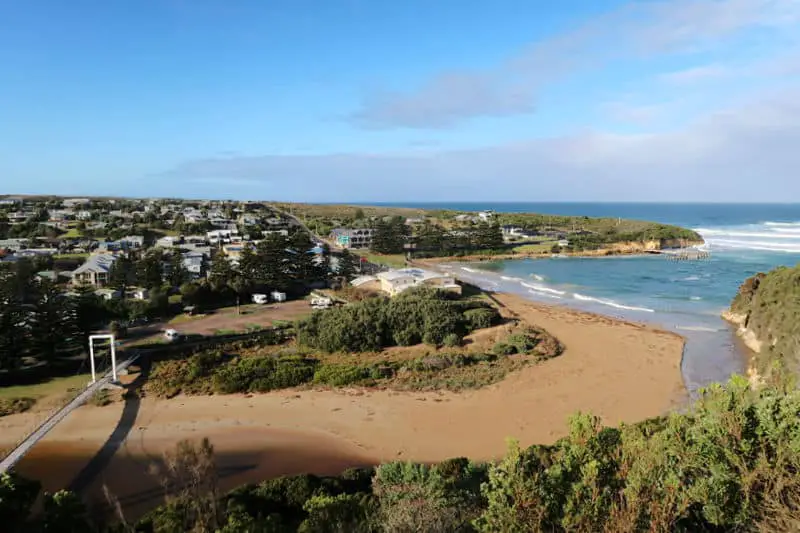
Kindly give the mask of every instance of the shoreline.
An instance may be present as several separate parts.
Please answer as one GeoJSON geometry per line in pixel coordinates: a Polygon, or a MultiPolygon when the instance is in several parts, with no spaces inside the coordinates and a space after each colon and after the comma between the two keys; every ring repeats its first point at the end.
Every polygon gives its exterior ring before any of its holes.
{"type": "MultiPolygon", "coordinates": [[[[681,370],[685,347],[684,336],[652,326],[561,306],[538,303],[510,293],[492,293],[505,312],[515,313],[522,321],[545,328],[566,346],[562,356],[517,370],[498,383],[480,389],[458,393],[440,391],[416,393],[369,389],[309,390],[285,390],[253,395],[181,396],[167,400],[143,397],[126,434],[105,466],[93,479],[86,494],[98,497],[103,481],[138,513],[158,502],[155,494],[135,504],[135,495],[151,492],[154,480],[146,474],[147,463],[180,440],[209,438],[226,473],[221,480],[224,489],[278,475],[303,473],[334,474],[350,466],[364,466],[394,460],[433,462],[460,456],[480,461],[494,459],[506,452],[506,438],[517,438],[523,446],[552,443],[568,433],[568,417],[580,411],[595,413],[605,426],[632,423],[680,409],[688,398],[681,370]]],[[[105,407],[83,406],[72,414],[20,463],[17,471],[44,480],[46,490],[62,489],[107,442],[123,414],[122,401],[105,407]]],[[[16,437],[33,415],[24,413],[0,419],[0,446],[16,437]]]]}

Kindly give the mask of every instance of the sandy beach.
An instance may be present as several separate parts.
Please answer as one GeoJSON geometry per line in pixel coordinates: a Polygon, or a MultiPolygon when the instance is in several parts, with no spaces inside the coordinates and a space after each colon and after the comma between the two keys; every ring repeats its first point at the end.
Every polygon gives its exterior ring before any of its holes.
{"type": "MultiPolygon", "coordinates": [[[[401,459],[428,462],[459,456],[488,460],[503,455],[509,436],[524,444],[551,443],[567,433],[567,418],[576,411],[593,412],[609,425],[640,420],[663,414],[686,400],[680,368],[684,340],[678,335],[589,313],[535,303],[514,295],[496,294],[497,301],[523,321],[543,327],[560,339],[567,349],[560,357],[526,368],[489,387],[466,393],[418,393],[360,390],[283,391],[266,394],[174,398],[170,400],[144,398],[134,406],[118,403],[104,407],[83,406],[59,426],[20,463],[17,471],[43,480],[49,490],[65,487],[103,446],[108,457],[93,464],[99,475],[82,477],[90,493],[97,494],[103,481],[135,512],[153,504],[156,482],[146,474],[148,463],[179,440],[209,438],[217,451],[224,489],[278,475],[305,472],[334,474],[347,467],[401,459]]],[[[30,424],[32,415],[20,414],[0,419],[0,446],[9,446],[30,424]]]]}

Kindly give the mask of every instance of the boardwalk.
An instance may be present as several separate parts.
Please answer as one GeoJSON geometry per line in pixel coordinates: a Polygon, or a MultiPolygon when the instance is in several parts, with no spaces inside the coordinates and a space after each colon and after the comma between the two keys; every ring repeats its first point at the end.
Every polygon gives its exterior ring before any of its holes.
{"type": "Polygon", "coordinates": [[[669,260],[674,261],[696,261],[709,259],[711,255],[709,251],[693,248],[684,248],[686,249],[668,250],[661,250],[649,252],[660,255],[669,260]]]}
{"type": "MultiPolygon", "coordinates": [[[[89,386],[74,399],[49,417],[37,428],[30,434],[0,462],[0,474],[8,472],[15,464],[19,462],[26,453],[50,431],[73,411],[88,401],[93,395],[111,382],[113,373],[110,369],[103,377],[89,386]]],[[[117,374],[126,369],[138,358],[140,354],[136,353],[117,366],[117,374]]]]}

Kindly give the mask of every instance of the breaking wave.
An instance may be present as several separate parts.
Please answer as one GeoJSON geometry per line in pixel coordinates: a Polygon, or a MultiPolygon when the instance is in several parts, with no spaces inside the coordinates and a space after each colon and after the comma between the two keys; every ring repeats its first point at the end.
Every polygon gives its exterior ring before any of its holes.
{"type": "Polygon", "coordinates": [[[702,235],[708,248],[719,250],[747,250],[767,252],[800,253],[800,222],[775,222],[770,221],[759,224],[755,224],[736,226],[712,228],[697,228],[696,231],[702,235]]]}
{"type": "Polygon", "coordinates": [[[573,293],[573,297],[578,300],[597,303],[619,309],[653,313],[656,312],[652,309],[643,307],[627,306],[611,300],[607,300],[583,295],[578,293],[573,293]]]}
{"type": "Polygon", "coordinates": [[[533,291],[552,294],[562,296],[566,294],[565,291],[554,289],[540,285],[522,282],[521,284],[529,289],[533,291]]]}

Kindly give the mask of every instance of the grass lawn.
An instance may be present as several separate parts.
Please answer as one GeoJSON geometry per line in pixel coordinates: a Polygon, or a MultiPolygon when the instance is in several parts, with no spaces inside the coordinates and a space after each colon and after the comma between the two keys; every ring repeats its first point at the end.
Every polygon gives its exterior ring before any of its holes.
{"type": "Polygon", "coordinates": [[[551,252],[552,247],[557,241],[545,241],[545,242],[534,244],[525,244],[518,246],[514,247],[513,250],[516,253],[536,253],[551,252]]]}
{"type": "Polygon", "coordinates": [[[359,253],[359,255],[366,257],[369,262],[376,264],[380,264],[387,265],[394,268],[403,268],[406,266],[405,261],[405,254],[390,254],[386,255],[373,253],[359,253]]]}
{"type": "Polygon", "coordinates": [[[89,257],[89,253],[67,253],[65,254],[56,254],[52,257],[55,259],[84,259],[89,257]]]}
{"type": "Polygon", "coordinates": [[[87,373],[68,377],[54,378],[42,383],[29,385],[9,386],[0,388],[0,398],[28,397],[37,399],[51,396],[64,394],[71,390],[78,389],[83,389],[91,380],[91,374],[87,373]]]}
{"type": "Polygon", "coordinates": [[[67,232],[62,235],[63,238],[69,238],[71,239],[76,238],[80,238],[81,236],[81,231],[74,227],[67,229],[67,232]]]}
{"type": "Polygon", "coordinates": [[[180,304],[182,301],[182,295],[180,294],[173,294],[168,297],[168,300],[169,304],[180,304]]]}

